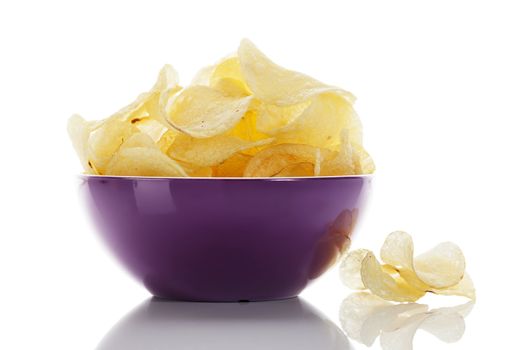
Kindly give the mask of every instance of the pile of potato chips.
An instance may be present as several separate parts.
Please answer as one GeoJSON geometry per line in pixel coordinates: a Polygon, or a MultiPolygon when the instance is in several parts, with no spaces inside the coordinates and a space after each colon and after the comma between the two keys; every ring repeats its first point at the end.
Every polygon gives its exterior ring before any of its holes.
{"type": "Polygon", "coordinates": [[[322,83],[308,76],[282,68],[271,61],[248,40],[243,40],[236,54],[200,71],[189,87],[183,89],[179,84],[177,74],[169,64],[160,71],[157,82],[150,91],[142,94],[135,101],[102,121],[86,121],[78,115],[70,117],[68,131],[86,173],[100,175],[137,176],[198,177],[284,177],[368,174],[374,171],[373,161],[362,147],[361,124],[353,108],[354,97],[348,92],[322,83]]]}
{"type": "Polygon", "coordinates": [[[356,290],[366,290],[383,299],[400,302],[414,302],[420,298],[428,292],[445,295],[457,295],[475,299],[475,291],[472,280],[465,271],[465,258],[460,248],[452,242],[445,242],[414,258],[414,246],[411,236],[401,231],[396,231],[387,236],[380,253],[381,258],[385,264],[380,263],[371,251],[364,249],[353,250],[346,255],[341,264],[340,273],[342,281],[349,287],[356,290]]]}

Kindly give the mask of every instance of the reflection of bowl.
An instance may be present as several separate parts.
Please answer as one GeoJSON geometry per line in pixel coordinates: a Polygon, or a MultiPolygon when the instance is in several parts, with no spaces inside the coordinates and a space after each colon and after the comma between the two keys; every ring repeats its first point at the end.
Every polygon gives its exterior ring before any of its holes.
{"type": "Polygon", "coordinates": [[[153,295],[163,298],[199,301],[270,300],[296,296],[312,280],[319,276],[331,265],[346,245],[370,180],[370,176],[349,176],[343,177],[238,179],[112,177],[106,176],[83,176],[82,190],[86,193],[89,206],[103,238],[118,258],[145,286],[153,295]]]}
{"type": "Polygon", "coordinates": [[[296,298],[292,299],[258,303],[195,303],[167,301],[153,299],[145,301],[117,323],[98,345],[97,350],[171,349],[256,350],[260,349],[287,350],[351,350],[348,340],[339,328],[303,300],[296,298]]]}

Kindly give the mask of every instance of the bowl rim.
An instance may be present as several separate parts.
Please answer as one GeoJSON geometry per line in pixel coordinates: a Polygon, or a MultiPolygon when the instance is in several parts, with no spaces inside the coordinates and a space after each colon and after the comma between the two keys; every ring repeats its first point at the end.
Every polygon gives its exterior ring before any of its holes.
{"type": "Polygon", "coordinates": [[[372,178],[374,174],[349,175],[331,176],[316,176],[294,177],[174,177],[152,176],[133,176],[105,175],[83,174],[76,175],[82,179],[96,178],[105,179],[136,180],[180,180],[187,181],[191,180],[204,181],[265,181],[273,182],[286,181],[310,181],[333,180],[340,180],[356,178],[372,178]]]}

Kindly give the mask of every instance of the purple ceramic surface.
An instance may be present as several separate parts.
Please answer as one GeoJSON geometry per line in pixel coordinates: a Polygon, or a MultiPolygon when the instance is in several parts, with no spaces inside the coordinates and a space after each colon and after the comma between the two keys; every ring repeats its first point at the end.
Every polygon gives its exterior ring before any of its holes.
{"type": "Polygon", "coordinates": [[[197,301],[275,300],[296,296],[310,283],[330,267],[347,246],[371,178],[367,176],[251,179],[112,177],[111,176],[82,176],[82,188],[102,238],[121,262],[154,295],[162,298],[197,301]]]}

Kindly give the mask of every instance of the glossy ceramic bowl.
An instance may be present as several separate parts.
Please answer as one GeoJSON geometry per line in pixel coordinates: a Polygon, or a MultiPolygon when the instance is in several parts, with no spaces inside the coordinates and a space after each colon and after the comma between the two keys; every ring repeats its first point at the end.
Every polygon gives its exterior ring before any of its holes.
{"type": "Polygon", "coordinates": [[[306,286],[329,268],[348,245],[371,178],[366,176],[296,178],[168,178],[89,176],[82,176],[81,187],[101,236],[118,259],[154,295],[161,298],[197,301],[248,301],[282,299],[298,295],[306,286]]]}

